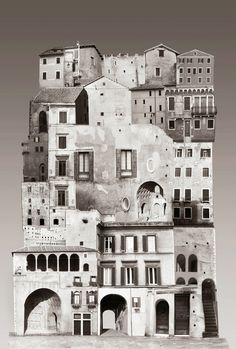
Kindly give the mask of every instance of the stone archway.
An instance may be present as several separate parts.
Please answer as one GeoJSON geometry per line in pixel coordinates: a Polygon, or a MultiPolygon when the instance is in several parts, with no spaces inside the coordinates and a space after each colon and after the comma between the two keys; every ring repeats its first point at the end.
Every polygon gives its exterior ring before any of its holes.
{"type": "Polygon", "coordinates": [[[25,302],[24,309],[24,334],[28,335],[35,334],[55,334],[60,332],[61,303],[59,296],[53,291],[49,289],[43,288],[35,291],[30,294],[27,298],[25,302]]]}
{"type": "Polygon", "coordinates": [[[128,309],[126,300],[122,296],[115,294],[110,294],[103,297],[100,304],[101,324],[101,329],[100,333],[102,334],[111,332],[111,336],[116,330],[116,333],[124,334],[128,334],[128,309]]]}
{"type": "Polygon", "coordinates": [[[164,300],[161,300],[156,303],[156,333],[159,334],[168,334],[169,332],[169,306],[168,302],[164,300]]]}

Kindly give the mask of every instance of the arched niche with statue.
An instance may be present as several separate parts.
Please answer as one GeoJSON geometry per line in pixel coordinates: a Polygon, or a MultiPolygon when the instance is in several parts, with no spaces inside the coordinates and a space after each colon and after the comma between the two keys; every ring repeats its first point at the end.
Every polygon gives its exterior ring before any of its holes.
{"type": "Polygon", "coordinates": [[[138,217],[139,221],[152,221],[154,222],[163,221],[166,214],[166,201],[164,195],[163,189],[160,185],[153,181],[149,181],[142,184],[139,188],[137,192],[138,213],[138,217]]]}

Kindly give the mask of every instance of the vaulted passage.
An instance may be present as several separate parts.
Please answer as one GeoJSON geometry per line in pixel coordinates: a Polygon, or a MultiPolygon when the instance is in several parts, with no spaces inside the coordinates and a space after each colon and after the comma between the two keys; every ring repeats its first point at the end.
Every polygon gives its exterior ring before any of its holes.
{"type": "Polygon", "coordinates": [[[163,300],[161,301],[159,301],[156,305],[156,333],[159,334],[168,334],[169,332],[169,306],[167,302],[163,300]]]}
{"type": "Polygon", "coordinates": [[[38,289],[32,293],[28,296],[25,302],[24,311],[24,333],[27,335],[38,334],[55,334],[60,332],[61,303],[59,296],[56,293],[49,289],[38,289]]]}
{"type": "Polygon", "coordinates": [[[125,334],[129,333],[128,332],[128,312],[127,303],[125,299],[121,296],[119,295],[112,294],[104,297],[101,301],[101,335],[107,331],[111,330],[125,334]]]}

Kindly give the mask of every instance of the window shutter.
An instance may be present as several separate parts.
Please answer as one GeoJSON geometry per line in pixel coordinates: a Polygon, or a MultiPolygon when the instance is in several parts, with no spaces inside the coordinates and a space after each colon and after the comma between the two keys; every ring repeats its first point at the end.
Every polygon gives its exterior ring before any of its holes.
{"type": "Polygon", "coordinates": [[[112,251],[114,254],[115,250],[115,236],[112,236],[112,251]]]}
{"type": "Polygon", "coordinates": [[[65,190],[65,206],[69,206],[68,197],[68,190],[65,190]]]}
{"type": "Polygon", "coordinates": [[[137,150],[132,150],[132,177],[136,178],[137,176],[137,150]]]}
{"type": "Polygon", "coordinates": [[[136,285],[137,287],[138,283],[138,268],[136,267],[134,267],[134,285],[136,285]]]}
{"type": "Polygon", "coordinates": [[[60,161],[56,160],[55,165],[55,175],[58,176],[59,176],[59,162],[60,161]]]}
{"type": "Polygon", "coordinates": [[[71,293],[71,304],[74,304],[74,294],[72,290],[71,293]]]}
{"type": "Polygon", "coordinates": [[[157,267],[157,281],[158,285],[161,285],[161,272],[160,267],[157,267]]]}
{"type": "Polygon", "coordinates": [[[148,282],[148,267],[145,267],[145,281],[146,285],[150,284],[148,282]]]}
{"type": "Polygon", "coordinates": [[[95,291],[94,294],[94,303],[97,304],[97,291],[95,291]]]}
{"type": "Polygon", "coordinates": [[[104,253],[104,238],[105,237],[101,236],[99,238],[99,249],[101,253],[104,253]]]}
{"type": "Polygon", "coordinates": [[[74,179],[77,180],[78,180],[78,167],[79,169],[78,164],[78,154],[76,151],[74,154],[74,179]]]}
{"type": "Polygon", "coordinates": [[[55,206],[58,206],[58,190],[55,189],[55,204],[54,202],[55,206]]]}
{"type": "Polygon", "coordinates": [[[125,252],[125,236],[121,236],[121,252],[125,252]]]}
{"type": "Polygon", "coordinates": [[[138,245],[137,236],[134,236],[134,252],[138,252],[138,245]]]}
{"type": "Polygon", "coordinates": [[[146,252],[147,252],[147,237],[145,234],[143,237],[143,251],[146,252]]]}
{"type": "Polygon", "coordinates": [[[157,252],[157,236],[155,236],[155,252],[157,252]]]}
{"type": "Polygon", "coordinates": [[[94,154],[93,152],[89,152],[89,180],[92,181],[93,181],[94,175],[94,154]]]}
{"type": "Polygon", "coordinates": [[[123,267],[121,267],[121,285],[125,285],[125,268],[123,267]]]}
{"type": "Polygon", "coordinates": [[[97,281],[98,285],[103,286],[103,268],[99,266],[98,265],[97,274],[97,281]]]}
{"type": "Polygon", "coordinates": [[[87,290],[86,295],[86,304],[89,304],[89,292],[87,290]]]}
{"type": "Polygon", "coordinates": [[[121,150],[117,149],[116,152],[116,177],[119,178],[121,177],[121,150]]]}
{"type": "Polygon", "coordinates": [[[67,160],[65,161],[66,171],[66,176],[69,176],[70,175],[69,166],[69,161],[67,160]]]}
{"type": "Polygon", "coordinates": [[[116,284],[116,269],[114,266],[112,269],[112,286],[115,286],[116,284]]]}

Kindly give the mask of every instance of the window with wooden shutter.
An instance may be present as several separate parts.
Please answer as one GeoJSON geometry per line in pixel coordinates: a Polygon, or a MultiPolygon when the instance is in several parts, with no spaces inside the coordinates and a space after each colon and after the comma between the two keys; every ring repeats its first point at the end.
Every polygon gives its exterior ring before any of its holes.
{"type": "Polygon", "coordinates": [[[133,240],[134,248],[134,252],[138,252],[138,243],[137,236],[134,236],[134,242],[133,240]]]}
{"type": "Polygon", "coordinates": [[[203,189],[202,192],[202,201],[205,202],[209,202],[209,189],[203,189]]]}
{"type": "Polygon", "coordinates": [[[121,252],[125,252],[125,236],[121,236],[121,252]]]}
{"type": "Polygon", "coordinates": [[[147,236],[143,236],[143,251],[146,252],[148,251],[147,244],[147,236]]]}
{"type": "Polygon", "coordinates": [[[121,285],[125,285],[125,268],[123,267],[121,267],[121,285]]]}
{"type": "Polygon", "coordinates": [[[137,150],[116,150],[116,174],[118,178],[127,177],[137,177],[137,150]]]}
{"type": "Polygon", "coordinates": [[[115,286],[116,284],[116,270],[114,266],[112,269],[112,286],[115,286]]]}
{"type": "Polygon", "coordinates": [[[103,268],[100,266],[98,266],[97,273],[97,279],[98,285],[103,286],[103,268]]]}
{"type": "Polygon", "coordinates": [[[145,267],[146,281],[146,285],[159,285],[160,283],[160,267],[157,265],[148,265],[145,267]]]}
{"type": "Polygon", "coordinates": [[[75,159],[74,163],[75,177],[76,180],[88,180],[93,181],[93,178],[94,156],[92,151],[88,151],[90,152],[78,152],[74,154],[75,159]]]}
{"type": "Polygon", "coordinates": [[[191,200],[191,189],[185,189],[185,201],[190,202],[191,200]]]}

